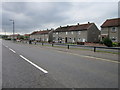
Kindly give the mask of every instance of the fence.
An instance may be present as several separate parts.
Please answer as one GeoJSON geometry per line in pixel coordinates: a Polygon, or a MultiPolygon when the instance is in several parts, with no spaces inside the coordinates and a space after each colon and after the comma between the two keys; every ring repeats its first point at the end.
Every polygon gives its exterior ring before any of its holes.
{"type": "Polygon", "coordinates": [[[58,45],[61,46],[66,46],[67,49],[70,49],[70,47],[81,47],[92,48],[95,53],[96,51],[96,49],[109,49],[116,50],[120,50],[120,47],[104,47],[92,46],[78,45],[65,44],[57,43],[36,43],[36,42],[33,44],[41,44],[42,46],[47,45],[51,45],[53,47],[58,45]]]}

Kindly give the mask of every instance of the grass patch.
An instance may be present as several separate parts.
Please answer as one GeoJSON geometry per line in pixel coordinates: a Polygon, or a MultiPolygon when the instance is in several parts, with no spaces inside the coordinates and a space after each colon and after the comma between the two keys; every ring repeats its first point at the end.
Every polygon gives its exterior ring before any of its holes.
{"type": "Polygon", "coordinates": [[[62,48],[66,48],[67,50],[67,45],[66,47],[58,46],[54,46],[52,47],[62,48]]]}
{"type": "Polygon", "coordinates": [[[82,50],[89,51],[93,51],[91,49],[79,48],[71,48],[69,49],[78,50],[82,50]]]}
{"type": "Polygon", "coordinates": [[[106,51],[96,50],[96,52],[100,52],[107,53],[116,54],[120,54],[120,52],[112,52],[106,51]]]}
{"type": "Polygon", "coordinates": [[[43,46],[51,46],[52,48],[52,45],[40,45],[43,46]]]}

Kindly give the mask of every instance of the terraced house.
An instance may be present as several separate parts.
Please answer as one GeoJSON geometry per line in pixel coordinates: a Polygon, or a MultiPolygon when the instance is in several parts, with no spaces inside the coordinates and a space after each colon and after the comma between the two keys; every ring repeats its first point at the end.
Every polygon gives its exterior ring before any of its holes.
{"type": "Polygon", "coordinates": [[[51,32],[54,30],[52,29],[50,30],[46,30],[40,31],[36,31],[32,33],[31,32],[30,39],[33,40],[34,40],[42,42],[47,42],[51,40],[51,34],[52,36],[51,32]]]}
{"type": "Polygon", "coordinates": [[[19,39],[20,38],[20,34],[14,34],[14,36],[13,35],[9,35],[8,37],[9,39],[13,39],[13,36],[14,38],[15,39],[19,39]]]}
{"type": "Polygon", "coordinates": [[[56,29],[53,33],[53,42],[62,43],[70,43],[85,42],[99,42],[99,39],[100,31],[94,23],[87,22],[89,23],[85,24],[79,24],[79,23],[76,25],[75,25],[67,26],[69,25],[62,27],[61,26],[56,29]]]}
{"type": "Polygon", "coordinates": [[[119,42],[120,44],[120,39],[119,41],[120,37],[120,34],[119,36],[120,32],[120,18],[117,18],[113,19],[107,19],[101,26],[101,41],[106,37],[110,38],[113,42],[119,42]]]}

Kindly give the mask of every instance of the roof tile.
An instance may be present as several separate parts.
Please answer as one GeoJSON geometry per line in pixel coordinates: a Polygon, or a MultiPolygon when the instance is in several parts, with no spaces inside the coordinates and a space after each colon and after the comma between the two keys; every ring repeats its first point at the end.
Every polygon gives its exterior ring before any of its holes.
{"type": "Polygon", "coordinates": [[[116,18],[114,19],[107,19],[101,26],[102,28],[107,27],[120,26],[120,18],[116,18]]]}
{"type": "Polygon", "coordinates": [[[90,26],[94,23],[89,23],[85,24],[75,25],[62,27],[57,28],[54,32],[60,32],[63,31],[61,32],[72,31],[80,31],[87,30],[89,27],[90,26]]]}

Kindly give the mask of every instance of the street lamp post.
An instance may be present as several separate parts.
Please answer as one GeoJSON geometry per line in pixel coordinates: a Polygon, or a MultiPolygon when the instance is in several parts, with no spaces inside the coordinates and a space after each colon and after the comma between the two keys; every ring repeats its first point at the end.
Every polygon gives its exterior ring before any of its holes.
{"type": "Polygon", "coordinates": [[[13,22],[13,42],[14,40],[14,31],[15,33],[14,28],[14,20],[9,20],[13,22]]]}

